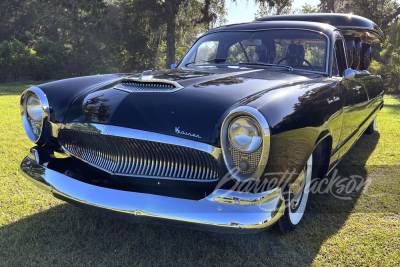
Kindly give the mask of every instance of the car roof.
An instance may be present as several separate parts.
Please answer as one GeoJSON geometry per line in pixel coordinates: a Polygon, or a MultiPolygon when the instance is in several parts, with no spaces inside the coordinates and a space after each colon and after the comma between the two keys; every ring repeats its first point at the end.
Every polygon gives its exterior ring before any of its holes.
{"type": "Polygon", "coordinates": [[[204,34],[205,35],[212,33],[218,32],[233,31],[255,31],[260,30],[281,29],[303,29],[310,30],[323,33],[328,36],[330,36],[332,32],[336,29],[335,27],[327,24],[315,22],[299,21],[255,21],[253,22],[227,25],[216,28],[209,31],[204,34]]]}
{"type": "Polygon", "coordinates": [[[261,18],[254,21],[274,22],[279,21],[279,22],[288,21],[305,21],[323,23],[331,25],[337,28],[345,34],[349,34],[351,35],[357,32],[361,34],[365,32],[369,33],[369,38],[371,43],[376,43],[384,41],[385,36],[380,28],[372,21],[366,18],[359,16],[351,14],[331,13],[315,13],[311,14],[292,14],[272,16],[261,18]]]}

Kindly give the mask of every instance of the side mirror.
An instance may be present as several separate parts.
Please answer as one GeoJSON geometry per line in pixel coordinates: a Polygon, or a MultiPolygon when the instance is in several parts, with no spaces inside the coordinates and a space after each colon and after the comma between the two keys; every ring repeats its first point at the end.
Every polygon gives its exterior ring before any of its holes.
{"type": "Polygon", "coordinates": [[[344,75],[344,79],[349,80],[350,80],[354,79],[356,72],[352,69],[349,68],[345,70],[344,75]]]}
{"type": "Polygon", "coordinates": [[[176,65],[175,64],[171,64],[171,69],[175,69],[176,67],[176,65]]]}

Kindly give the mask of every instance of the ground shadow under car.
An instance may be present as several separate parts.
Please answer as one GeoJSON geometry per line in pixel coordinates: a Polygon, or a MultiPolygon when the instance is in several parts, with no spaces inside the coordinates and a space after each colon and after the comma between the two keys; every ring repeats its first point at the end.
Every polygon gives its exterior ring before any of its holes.
{"type": "MultiPolygon", "coordinates": [[[[145,225],[125,222],[126,221],[81,210],[69,204],[63,204],[20,220],[0,228],[0,265],[14,266],[51,265],[105,265],[110,266],[125,265],[261,265],[308,266],[312,263],[324,241],[339,230],[352,212],[361,192],[346,192],[351,200],[341,200],[329,193],[310,195],[309,202],[304,219],[295,231],[283,237],[275,226],[261,233],[248,235],[236,235],[220,234],[162,225],[145,225]]],[[[378,131],[371,135],[363,136],[337,167],[339,175],[343,177],[355,174],[367,178],[368,171],[365,163],[375,148],[380,136],[378,131]]]]}

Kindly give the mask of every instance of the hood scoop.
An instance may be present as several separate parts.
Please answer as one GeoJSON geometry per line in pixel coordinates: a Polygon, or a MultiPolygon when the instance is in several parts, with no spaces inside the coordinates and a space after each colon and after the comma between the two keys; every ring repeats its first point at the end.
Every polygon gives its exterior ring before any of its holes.
{"type": "Polygon", "coordinates": [[[183,86],[178,83],[173,81],[157,79],[153,79],[151,71],[146,71],[138,78],[129,78],[122,80],[119,84],[114,87],[114,89],[120,90],[132,93],[135,92],[174,92],[184,88],[183,86]]]}

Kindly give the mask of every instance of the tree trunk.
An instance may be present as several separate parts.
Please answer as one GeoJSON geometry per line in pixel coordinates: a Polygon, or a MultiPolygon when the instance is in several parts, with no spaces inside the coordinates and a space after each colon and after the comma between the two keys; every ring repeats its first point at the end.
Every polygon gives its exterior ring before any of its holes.
{"type": "Polygon", "coordinates": [[[182,1],[183,0],[165,0],[166,13],[167,31],[166,55],[166,67],[168,70],[171,66],[171,64],[175,64],[175,37],[176,33],[175,31],[176,27],[176,23],[175,19],[177,14],[179,10],[179,6],[182,1]]]}
{"type": "Polygon", "coordinates": [[[169,69],[171,65],[175,63],[175,27],[175,22],[173,19],[169,18],[168,17],[167,26],[167,34],[166,53],[166,68],[169,69]]]}

